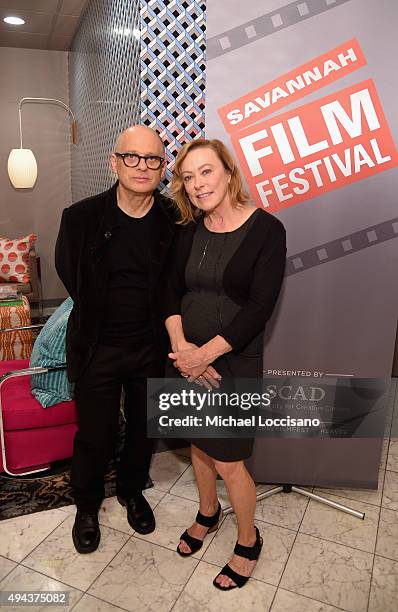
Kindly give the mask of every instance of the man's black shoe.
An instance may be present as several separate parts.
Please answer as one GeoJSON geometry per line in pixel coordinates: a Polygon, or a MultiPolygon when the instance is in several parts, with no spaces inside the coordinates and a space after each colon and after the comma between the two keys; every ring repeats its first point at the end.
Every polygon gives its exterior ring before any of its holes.
{"type": "Polygon", "coordinates": [[[84,554],[94,552],[98,547],[100,540],[100,532],[98,520],[98,513],[79,511],[78,509],[72,531],[72,537],[75,548],[79,553],[84,554]]]}
{"type": "Polygon", "coordinates": [[[152,510],[142,492],[135,493],[127,499],[124,498],[119,495],[117,497],[119,503],[127,508],[127,520],[131,527],[140,534],[148,534],[154,531],[155,527],[155,518],[152,510]]]}

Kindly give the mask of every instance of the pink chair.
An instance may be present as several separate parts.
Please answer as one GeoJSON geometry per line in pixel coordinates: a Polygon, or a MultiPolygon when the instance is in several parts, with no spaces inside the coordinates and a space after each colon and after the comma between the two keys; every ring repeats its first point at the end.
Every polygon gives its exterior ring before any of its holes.
{"type": "Polygon", "coordinates": [[[73,450],[73,441],[77,426],[77,418],[75,405],[73,401],[63,402],[44,409],[31,393],[29,374],[44,374],[51,369],[41,367],[29,368],[29,360],[0,361],[0,446],[1,450],[0,465],[0,471],[13,476],[31,474],[43,471],[50,467],[51,462],[71,457],[73,450]]]}

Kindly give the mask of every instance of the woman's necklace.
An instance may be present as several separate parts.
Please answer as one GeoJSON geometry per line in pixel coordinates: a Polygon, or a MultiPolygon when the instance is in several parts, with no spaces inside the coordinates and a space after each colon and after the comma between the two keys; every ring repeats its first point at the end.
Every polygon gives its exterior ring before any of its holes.
{"type": "Polygon", "coordinates": [[[211,239],[211,234],[209,234],[209,235],[206,242],[197,268],[197,277],[198,277],[202,264],[206,255],[207,250],[211,239]]]}

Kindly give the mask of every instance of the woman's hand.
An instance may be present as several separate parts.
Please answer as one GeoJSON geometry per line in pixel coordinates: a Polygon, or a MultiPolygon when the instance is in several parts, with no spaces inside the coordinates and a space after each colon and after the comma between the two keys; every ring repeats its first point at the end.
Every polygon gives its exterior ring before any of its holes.
{"type": "Polygon", "coordinates": [[[189,342],[184,338],[175,343],[173,343],[172,348],[173,354],[176,353],[194,349],[197,349],[198,347],[196,344],[189,342]]]}
{"type": "Polygon", "coordinates": [[[215,368],[209,365],[202,375],[195,379],[187,379],[193,381],[201,386],[203,386],[209,390],[216,388],[218,389],[220,386],[219,382],[222,378],[220,374],[215,370],[215,368]]]}
{"type": "Polygon", "coordinates": [[[215,388],[219,388],[219,381],[221,377],[215,369],[204,359],[203,352],[197,345],[186,341],[178,343],[178,349],[169,354],[169,358],[174,359],[174,366],[180,371],[182,376],[190,379],[190,382],[194,381],[204,386],[209,389],[215,388]]]}
{"type": "Polygon", "coordinates": [[[168,354],[169,358],[174,359],[174,367],[196,379],[207,369],[209,363],[205,361],[201,349],[197,347],[193,348],[189,347],[168,354]]]}
{"type": "MultiPolygon", "coordinates": [[[[186,351],[195,350],[199,350],[199,348],[196,344],[186,341],[182,324],[182,320],[180,315],[171,315],[165,322],[170,339],[172,348],[172,353],[168,356],[175,355],[179,355],[186,351]]],[[[201,371],[199,369],[200,378],[193,376],[191,372],[184,370],[175,363],[174,364],[176,368],[178,368],[182,376],[186,378],[190,378],[190,382],[194,381],[208,389],[219,388],[219,381],[221,377],[218,373],[212,366],[208,365],[201,371]]],[[[209,364],[215,359],[210,357],[206,362],[209,364]]]]}

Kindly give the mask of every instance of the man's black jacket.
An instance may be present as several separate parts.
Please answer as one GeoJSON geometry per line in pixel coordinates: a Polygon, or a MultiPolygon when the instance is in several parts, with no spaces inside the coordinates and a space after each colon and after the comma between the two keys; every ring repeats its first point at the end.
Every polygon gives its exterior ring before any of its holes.
{"type": "MultiPolygon", "coordinates": [[[[99,337],[108,283],[107,267],[105,264],[108,246],[118,239],[119,226],[117,218],[116,197],[117,182],[112,188],[103,193],[78,202],[63,211],[60,229],[56,244],[55,257],[55,264],[59,276],[74,302],[74,306],[69,318],[66,345],[68,378],[73,382],[77,380],[88,364],[95,350],[99,337]]],[[[155,190],[154,195],[155,213],[151,235],[149,284],[151,317],[159,355],[159,376],[162,376],[167,350],[167,336],[161,312],[163,283],[166,261],[175,230],[175,209],[171,201],[155,190]]]]}

